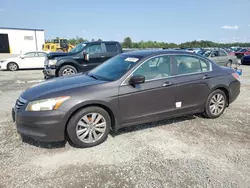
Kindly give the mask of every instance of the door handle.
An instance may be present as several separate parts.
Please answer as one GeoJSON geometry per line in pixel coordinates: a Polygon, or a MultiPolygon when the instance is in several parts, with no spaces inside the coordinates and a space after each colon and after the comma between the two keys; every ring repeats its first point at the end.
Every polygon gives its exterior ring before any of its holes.
{"type": "Polygon", "coordinates": [[[168,81],[170,82],[166,82],[163,84],[163,88],[164,87],[172,85],[172,82],[168,81]]]}
{"type": "Polygon", "coordinates": [[[207,75],[205,75],[204,74],[203,79],[209,79],[211,77],[207,75]]]}

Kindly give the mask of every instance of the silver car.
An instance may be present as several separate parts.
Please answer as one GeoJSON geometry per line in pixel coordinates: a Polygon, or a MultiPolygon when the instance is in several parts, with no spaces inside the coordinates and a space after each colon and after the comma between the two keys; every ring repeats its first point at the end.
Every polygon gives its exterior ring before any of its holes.
{"type": "Polygon", "coordinates": [[[222,66],[225,66],[232,67],[233,63],[236,66],[238,66],[238,62],[237,57],[233,55],[229,55],[225,50],[221,49],[218,49],[214,50],[210,50],[206,51],[203,55],[206,57],[207,57],[212,60],[218,64],[222,66]]]}

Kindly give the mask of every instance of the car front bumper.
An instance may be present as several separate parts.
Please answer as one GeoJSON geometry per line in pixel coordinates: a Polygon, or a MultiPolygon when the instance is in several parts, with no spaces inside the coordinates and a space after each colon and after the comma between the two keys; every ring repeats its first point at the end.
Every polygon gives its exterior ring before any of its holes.
{"type": "Polygon", "coordinates": [[[47,142],[61,141],[65,140],[65,123],[62,122],[65,114],[66,113],[58,110],[53,111],[35,112],[28,112],[24,110],[17,110],[14,108],[12,108],[12,118],[16,125],[17,131],[19,134],[30,137],[36,140],[47,142]]]}
{"type": "Polygon", "coordinates": [[[45,67],[43,71],[44,77],[46,79],[56,77],[56,69],[51,68],[47,67],[45,67]]]}

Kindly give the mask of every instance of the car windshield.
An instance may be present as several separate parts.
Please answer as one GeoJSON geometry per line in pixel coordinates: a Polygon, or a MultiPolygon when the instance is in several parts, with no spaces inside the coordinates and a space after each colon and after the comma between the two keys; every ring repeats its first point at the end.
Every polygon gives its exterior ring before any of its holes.
{"type": "Polygon", "coordinates": [[[98,79],[110,81],[114,81],[119,79],[127,72],[133,67],[134,67],[137,62],[142,58],[138,56],[131,56],[123,54],[120,55],[118,55],[108,60],[102,64],[98,66],[89,72],[88,75],[94,77],[98,79]]]}
{"type": "Polygon", "coordinates": [[[69,52],[71,53],[77,53],[81,52],[86,45],[86,43],[81,43],[79,44],[74,48],[69,52]]]}

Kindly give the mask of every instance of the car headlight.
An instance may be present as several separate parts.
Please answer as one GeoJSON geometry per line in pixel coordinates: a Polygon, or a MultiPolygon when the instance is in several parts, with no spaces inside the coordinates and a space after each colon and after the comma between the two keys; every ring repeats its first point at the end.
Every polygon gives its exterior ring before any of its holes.
{"type": "Polygon", "coordinates": [[[71,97],[67,96],[64,96],[62,97],[52,98],[48,99],[40,100],[29,102],[26,108],[26,111],[43,111],[54,110],[58,109],[61,105],[62,104],[71,97]]]}
{"type": "Polygon", "coordinates": [[[49,65],[55,65],[57,62],[57,60],[49,60],[49,65]]]}

